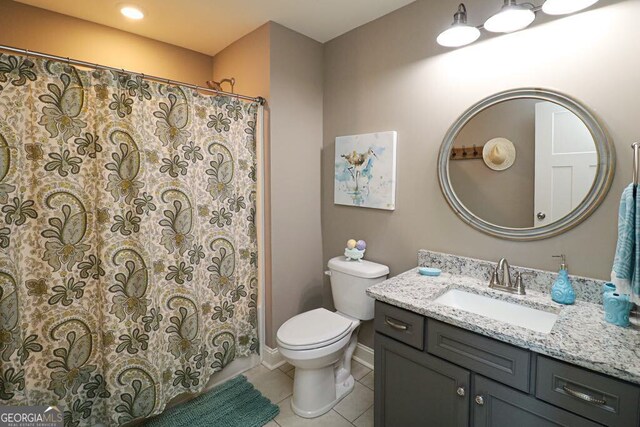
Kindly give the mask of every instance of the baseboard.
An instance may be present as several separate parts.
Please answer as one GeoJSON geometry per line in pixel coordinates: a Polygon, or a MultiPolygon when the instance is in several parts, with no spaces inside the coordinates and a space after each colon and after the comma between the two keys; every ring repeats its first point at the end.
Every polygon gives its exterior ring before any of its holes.
{"type": "Polygon", "coordinates": [[[358,343],[354,352],[353,359],[358,362],[370,369],[374,370],[374,351],[373,349],[362,344],[358,343]]]}
{"type": "MultiPolygon", "coordinates": [[[[262,357],[262,364],[269,369],[272,370],[282,366],[285,362],[277,348],[273,349],[265,345],[263,348],[262,357]]],[[[353,359],[370,369],[374,369],[374,350],[360,343],[358,343],[354,352],[353,359]]]]}
{"type": "Polygon", "coordinates": [[[277,348],[274,349],[264,345],[262,352],[262,364],[269,369],[273,370],[283,365],[285,361],[277,348]]]}

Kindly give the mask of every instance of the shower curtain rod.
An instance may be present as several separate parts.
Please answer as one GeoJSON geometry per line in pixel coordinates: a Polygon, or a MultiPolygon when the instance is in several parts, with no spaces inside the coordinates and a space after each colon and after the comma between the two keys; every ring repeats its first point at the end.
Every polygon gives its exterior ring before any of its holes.
{"type": "Polygon", "coordinates": [[[72,65],[90,68],[94,69],[111,71],[141,76],[144,79],[155,81],[172,85],[181,86],[193,89],[197,91],[209,92],[218,95],[223,95],[256,102],[263,106],[266,100],[262,97],[252,97],[209,88],[201,86],[145,74],[126,70],[122,68],[117,68],[64,57],[8,46],[0,45],[0,50],[26,55],[28,57],[32,56],[41,58],[54,60],[72,65]]]}

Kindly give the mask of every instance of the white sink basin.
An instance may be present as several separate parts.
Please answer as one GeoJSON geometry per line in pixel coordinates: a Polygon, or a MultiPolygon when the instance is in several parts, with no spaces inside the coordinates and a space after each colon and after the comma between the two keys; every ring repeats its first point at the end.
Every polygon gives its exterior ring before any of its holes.
{"type": "Polygon", "coordinates": [[[556,314],[500,300],[455,289],[456,290],[450,290],[435,300],[435,302],[454,308],[476,314],[513,325],[523,327],[537,332],[546,333],[550,332],[558,317],[556,314]]]}

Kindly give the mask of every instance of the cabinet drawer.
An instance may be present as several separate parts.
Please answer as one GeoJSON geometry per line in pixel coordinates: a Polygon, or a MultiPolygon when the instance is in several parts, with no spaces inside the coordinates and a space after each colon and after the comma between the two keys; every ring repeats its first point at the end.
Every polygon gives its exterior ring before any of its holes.
{"type": "Polygon", "coordinates": [[[640,415],[640,387],[546,357],[537,356],[536,393],[538,398],[576,413],[598,422],[611,426],[637,426],[640,415]]]}
{"type": "Polygon", "coordinates": [[[493,339],[476,334],[429,318],[427,328],[427,348],[428,352],[495,380],[525,392],[529,392],[531,356],[530,352],[493,339]]]}
{"type": "Polygon", "coordinates": [[[376,331],[421,350],[424,350],[424,330],[425,318],[418,314],[383,303],[376,301],[375,306],[375,313],[374,326],[376,331]]]}
{"type": "Polygon", "coordinates": [[[529,427],[555,427],[559,426],[584,427],[596,427],[601,425],[592,422],[584,418],[536,399],[531,395],[519,392],[501,384],[476,375],[474,383],[474,390],[472,399],[474,427],[502,427],[506,426],[529,427]]]}

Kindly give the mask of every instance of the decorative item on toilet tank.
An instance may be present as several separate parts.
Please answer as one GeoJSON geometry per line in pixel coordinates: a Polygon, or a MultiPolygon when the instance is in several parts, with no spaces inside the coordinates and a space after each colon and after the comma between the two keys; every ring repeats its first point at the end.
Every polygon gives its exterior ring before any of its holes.
{"type": "Polygon", "coordinates": [[[335,145],[335,173],[334,204],[390,210],[395,210],[396,162],[396,153],[397,131],[375,133],[337,137],[335,145]]]}

